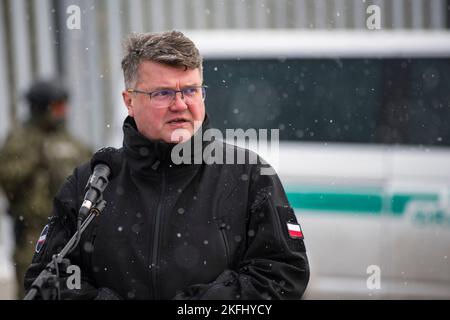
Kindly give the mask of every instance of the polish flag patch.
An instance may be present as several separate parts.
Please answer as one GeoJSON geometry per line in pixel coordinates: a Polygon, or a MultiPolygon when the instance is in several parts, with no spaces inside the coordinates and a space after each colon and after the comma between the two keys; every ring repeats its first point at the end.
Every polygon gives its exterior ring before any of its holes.
{"type": "Polygon", "coordinates": [[[287,223],[288,231],[290,237],[294,239],[303,239],[303,234],[299,224],[287,223]]]}
{"type": "Polygon", "coordinates": [[[44,244],[48,233],[49,227],[47,224],[43,229],[40,235],[36,244],[35,251],[37,253],[39,253],[42,248],[44,244]]]}

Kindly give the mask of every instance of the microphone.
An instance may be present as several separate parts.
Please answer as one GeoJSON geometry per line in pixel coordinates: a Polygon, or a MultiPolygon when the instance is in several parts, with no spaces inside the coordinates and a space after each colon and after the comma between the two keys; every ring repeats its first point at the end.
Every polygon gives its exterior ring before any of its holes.
{"type": "Polygon", "coordinates": [[[107,147],[101,149],[95,153],[91,160],[90,164],[92,173],[85,188],[86,191],[84,199],[79,211],[78,219],[80,222],[85,219],[91,209],[98,201],[109,182],[109,180],[114,178],[119,173],[121,166],[120,152],[116,149],[111,147],[107,147]]]}

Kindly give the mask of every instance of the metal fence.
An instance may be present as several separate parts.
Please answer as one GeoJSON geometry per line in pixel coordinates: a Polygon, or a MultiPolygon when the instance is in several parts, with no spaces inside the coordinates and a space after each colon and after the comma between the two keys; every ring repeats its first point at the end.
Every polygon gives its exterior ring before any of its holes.
{"type": "Polygon", "coordinates": [[[72,132],[87,143],[96,148],[106,144],[113,144],[117,142],[115,135],[119,132],[125,110],[121,102],[122,77],[120,69],[121,47],[120,43],[124,36],[132,31],[157,31],[169,29],[191,30],[196,29],[365,29],[368,15],[367,8],[372,5],[378,6],[381,14],[381,29],[444,29],[448,27],[450,2],[446,0],[372,0],[160,0],[0,0],[0,95],[2,99],[0,106],[0,144],[14,120],[23,121],[28,117],[22,96],[25,89],[29,86],[33,79],[60,76],[71,91],[71,105],[69,119],[69,127],[72,132]],[[68,21],[74,14],[71,5],[80,9],[80,28],[68,29],[68,21]]]}

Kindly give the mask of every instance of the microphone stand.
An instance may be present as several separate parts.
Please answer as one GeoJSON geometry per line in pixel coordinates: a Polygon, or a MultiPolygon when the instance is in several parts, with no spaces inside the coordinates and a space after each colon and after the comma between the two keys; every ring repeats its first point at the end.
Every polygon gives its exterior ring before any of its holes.
{"type": "Polygon", "coordinates": [[[83,232],[93,219],[101,213],[106,206],[106,201],[100,199],[95,206],[90,209],[88,217],[83,222],[81,226],[58,254],[53,255],[52,259],[33,282],[30,289],[23,300],[34,300],[38,292],[41,292],[42,298],[45,300],[53,300],[60,299],[59,292],[59,270],[65,272],[70,263],[69,259],[64,257],[73,250],[78,243],[77,238],[78,240],[83,232]],[[54,292],[56,289],[57,295],[55,296],[54,292]]]}

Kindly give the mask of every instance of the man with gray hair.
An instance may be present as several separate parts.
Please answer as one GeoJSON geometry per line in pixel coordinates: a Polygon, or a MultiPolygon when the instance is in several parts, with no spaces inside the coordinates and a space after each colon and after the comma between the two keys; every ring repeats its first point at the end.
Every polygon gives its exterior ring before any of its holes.
{"type": "MultiPolygon", "coordinates": [[[[309,267],[301,229],[277,175],[261,175],[262,160],[255,164],[175,163],[172,158],[172,151],[179,143],[193,146],[195,139],[210,127],[204,104],[206,89],[203,83],[201,55],[193,42],[179,31],[158,33],[133,34],[127,39],[122,65],[125,81],[125,89],[122,94],[128,114],[123,126],[124,137],[123,147],[113,155],[120,164],[120,169],[102,195],[108,203],[102,214],[96,217],[83,234],[79,246],[69,257],[72,263],[80,266],[82,278],[80,288],[68,288],[63,274],[60,287],[62,298],[72,299],[298,299],[302,297],[309,279],[309,267]]],[[[58,250],[75,231],[77,213],[83,199],[84,188],[91,172],[88,164],[76,168],[56,197],[50,225],[40,252],[35,255],[27,274],[27,288],[58,250]]],[[[194,158],[208,146],[204,140],[199,148],[194,148],[189,157],[194,158]]],[[[225,150],[238,148],[215,140],[214,145],[225,150]]]]}

